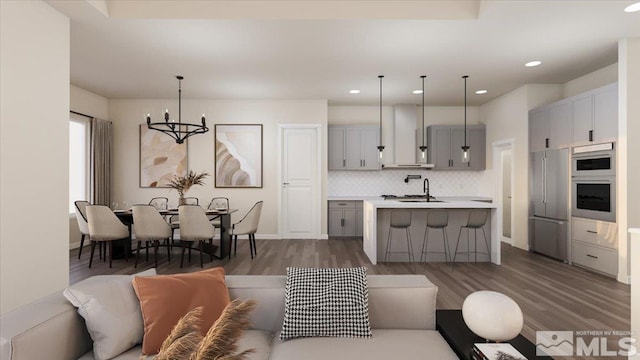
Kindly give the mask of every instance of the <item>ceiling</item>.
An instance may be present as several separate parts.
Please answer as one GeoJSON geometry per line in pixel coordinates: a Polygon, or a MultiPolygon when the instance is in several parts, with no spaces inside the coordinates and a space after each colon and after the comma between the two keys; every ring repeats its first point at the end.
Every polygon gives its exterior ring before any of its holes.
{"type": "Polygon", "coordinates": [[[617,40],[640,36],[640,12],[624,13],[623,8],[635,1],[381,1],[370,0],[332,1],[299,0],[295,1],[171,1],[49,0],[50,4],[71,18],[71,83],[108,98],[177,98],[177,74],[185,77],[182,85],[184,98],[245,99],[328,99],[330,105],[377,105],[379,101],[379,75],[384,74],[384,104],[420,103],[422,97],[411,92],[421,87],[419,75],[427,75],[425,101],[429,105],[462,105],[464,95],[463,75],[468,74],[469,105],[479,105],[528,83],[562,83],[617,62],[617,40]],[[542,60],[541,66],[529,68],[523,65],[530,60],[542,60]],[[473,94],[478,89],[489,90],[485,95],[473,94]],[[360,89],[360,95],[349,94],[350,89],[360,89]]]}

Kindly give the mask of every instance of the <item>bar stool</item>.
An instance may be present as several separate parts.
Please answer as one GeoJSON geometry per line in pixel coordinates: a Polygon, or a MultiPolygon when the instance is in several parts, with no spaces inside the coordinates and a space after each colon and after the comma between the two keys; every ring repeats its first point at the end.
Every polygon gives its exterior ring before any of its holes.
{"type": "Polygon", "coordinates": [[[427,221],[424,234],[422,251],[420,261],[424,262],[429,254],[445,254],[445,262],[448,262],[450,258],[450,253],[448,244],[448,240],[446,232],[446,228],[448,225],[448,210],[429,210],[427,216],[427,221]],[[444,248],[443,252],[428,251],[429,238],[428,237],[429,233],[429,229],[441,229],[443,236],[443,246],[444,248]]]}
{"type": "Polygon", "coordinates": [[[466,225],[460,227],[456,248],[454,253],[453,262],[455,262],[455,258],[458,253],[458,247],[460,240],[461,233],[463,228],[466,228],[468,233],[468,246],[466,252],[460,252],[460,254],[467,254],[469,260],[471,252],[470,249],[470,237],[469,233],[471,229],[474,229],[474,262],[477,262],[477,230],[481,228],[483,235],[487,251],[487,253],[479,253],[488,255],[490,260],[490,250],[484,229],[488,217],[489,211],[486,209],[475,209],[470,211],[466,225]]]}
{"type": "Polygon", "coordinates": [[[413,252],[410,234],[408,229],[411,225],[411,212],[406,210],[395,210],[391,212],[390,219],[390,226],[388,236],[386,251],[384,261],[387,262],[388,256],[391,253],[406,253],[404,252],[394,252],[390,251],[390,245],[392,229],[405,229],[407,241],[407,254],[410,262],[412,262],[413,256],[413,252]]]}

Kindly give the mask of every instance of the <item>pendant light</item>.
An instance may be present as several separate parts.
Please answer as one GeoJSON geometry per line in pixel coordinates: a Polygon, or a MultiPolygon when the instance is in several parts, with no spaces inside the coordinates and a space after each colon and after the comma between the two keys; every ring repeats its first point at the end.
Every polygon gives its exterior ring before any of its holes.
{"type": "Polygon", "coordinates": [[[379,151],[379,158],[380,162],[382,162],[383,156],[383,151],[385,147],[382,144],[382,110],[383,112],[382,105],[383,85],[383,81],[384,75],[379,75],[378,78],[379,78],[380,88],[380,119],[379,132],[380,130],[379,145],[378,144],[377,148],[379,151]]]}
{"type": "Polygon", "coordinates": [[[470,154],[469,151],[470,147],[467,144],[467,83],[468,75],[461,76],[464,80],[464,146],[461,147],[462,151],[461,155],[461,159],[462,163],[469,163],[470,154]]]}
{"type": "Polygon", "coordinates": [[[420,130],[421,132],[422,144],[419,148],[421,152],[421,158],[423,162],[426,162],[426,153],[427,147],[425,144],[425,136],[426,138],[425,129],[425,117],[424,113],[425,105],[424,99],[425,95],[424,96],[425,88],[425,81],[426,75],[419,76],[422,80],[422,126],[420,130]]]}

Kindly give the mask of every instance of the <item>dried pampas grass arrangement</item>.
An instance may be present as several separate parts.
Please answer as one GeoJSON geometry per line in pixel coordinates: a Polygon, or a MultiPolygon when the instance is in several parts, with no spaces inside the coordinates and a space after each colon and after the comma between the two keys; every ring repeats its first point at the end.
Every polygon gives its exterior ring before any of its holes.
{"type": "Polygon", "coordinates": [[[199,307],[195,308],[181,318],[165,341],[164,341],[158,354],[154,359],[158,360],[245,360],[248,355],[254,352],[254,348],[239,353],[236,344],[244,332],[251,324],[249,316],[256,304],[252,300],[244,301],[237,299],[228,304],[218,320],[213,325],[203,338],[199,324],[203,309],[199,307]]]}

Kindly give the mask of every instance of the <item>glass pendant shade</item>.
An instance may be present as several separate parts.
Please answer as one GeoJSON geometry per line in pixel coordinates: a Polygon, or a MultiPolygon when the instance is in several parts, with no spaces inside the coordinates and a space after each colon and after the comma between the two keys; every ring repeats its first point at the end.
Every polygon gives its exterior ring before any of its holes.
{"type": "Polygon", "coordinates": [[[470,157],[469,147],[467,146],[463,147],[462,148],[461,155],[461,159],[462,163],[469,163],[470,157]]]}

